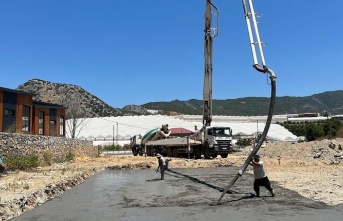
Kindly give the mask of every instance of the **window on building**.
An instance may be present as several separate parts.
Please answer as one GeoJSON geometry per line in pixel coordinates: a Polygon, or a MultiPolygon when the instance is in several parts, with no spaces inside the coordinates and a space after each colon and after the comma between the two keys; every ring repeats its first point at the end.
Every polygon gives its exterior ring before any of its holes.
{"type": "Polygon", "coordinates": [[[31,131],[30,130],[30,106],[24,105],[23,107],[22,124],[22,131],[27,132],[31,131]]]}
{"type": "Polygon", "coordinates": [[[40,135],[44,135],[44,113],[45,112],[41,111],[39,113],[39,118],[38,133],[40,135]]]}
{"type": "Polygon", "coordinates": [[[60,118],[60,134],[58,135],[64,135],[64,116],[61,115],[60,118]]]}
{"type": "Polygon", "coordinates": [[[15,110],[10,109],[6,108],[4,110],[4,116],[11,117],[15,117],[15,110]]]}
{"type": "Polygon", "coordinates": [[[49,125],[49,135],[52,136],[56,136],[56,121],[52,120],[50,120],[49,125]]]}

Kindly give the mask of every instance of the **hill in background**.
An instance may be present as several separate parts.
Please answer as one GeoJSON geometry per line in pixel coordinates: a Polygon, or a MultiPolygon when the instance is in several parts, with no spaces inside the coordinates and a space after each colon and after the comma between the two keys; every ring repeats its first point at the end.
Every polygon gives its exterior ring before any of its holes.
{"type": "Polygon", "coordinates": [[[17,90],[21,90],[29,92],[36,95],[32,98],[36,101],[39,101],[52,103],[56,104],[65,105],[64,101],[65,101],[66,96],[75,98],[80,106],[84,111],[84,117],[90,118],[95,117],[124,116],[122,115],[140,115],[148,113],[146,109],[142,107],[134,105],[128,105],[121,109],[112,107],[97,97],[84,90],[84,89],[78,86],[70,84],[53,83],[51,82],[38,79],[32,79],[17,87],[17,90]]]}
{"type": "MultiPolygon", "coordinates": [[[[112,107],[97,97],[89,93],[79,86],[68,84],[54,83],[38,79],[32,79],[19,86],[16,90],[22,90],[36,94],[34,100],[64,105],[63,100],[67,94],[77,98],[80,104],[87,114],[83,117],[104,117],[113,116],[136,115],[144,115],[149,114],[147,110],[159,110],[160,114],[172,115],[179,114],[191,114],[202,115],[202,100],[191,99],[187,101],[175,100],[167,102],[151,102],[140,106],[131,104],[125,106],[123,109],[112,107]]],[[[277,97],[274,110],[274,115],[281,114],[312,113],[323,113],[327,112],[330,115],[343,114],[343,90],[325,92],[304,97],[293,97],[287,96],[281,97],[277,97]]],[[[261,97],[247,97],[243,98],[220,100],[213,99],[213,115],[249,116],[267,115],[269,106],[269,98],[261,97]]]]}
{"type": "MultiPolygon", "coordinates": [[[[331,115],[343,114],[343,90],[339,90],[337,91],[331,91],[304,97],[291,97],[287,96],[281,97],[276,97],[274,112],[275,115],[305,113],[322,113],[326,112],[331,115]]],[[[216,115],[245,116],[267,115],[269,107],[269,98],[261,97],[246,97],[244,98],[222,100],[213,99],[213,114],[216,115]]],[[[151,102],[143,105],[141,105],[147,109],[153,109],[162,110],[167,113],[170,112],[174,112],[186,114],[191,114],[202,115],[202,100],[191,99],[187,101],[174,100],[169,102],[151,102]]]]}

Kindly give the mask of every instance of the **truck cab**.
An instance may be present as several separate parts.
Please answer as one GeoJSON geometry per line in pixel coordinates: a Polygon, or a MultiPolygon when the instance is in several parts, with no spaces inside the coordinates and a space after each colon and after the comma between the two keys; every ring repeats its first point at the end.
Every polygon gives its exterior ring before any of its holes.
{"type": "Polygon", "coordinates": [[[130,147],[134,156],[140,155],[141,157],[143,154],[142,146],[141,143],[142,137],[139,133],[138,135],[134,135],[134,136],[130,138],[130,147]]]}
{"type": "Polygon", "coordinates": [[[210,156],[215,157],[218,155],[221,155],[221,157],[226,158],[228,155],[232,150],[232,129],[229,127],[206,127],[206,130],[204,134],[204,144],[207,145],[209,152],[207,155],[210,154],[210,156]]]}

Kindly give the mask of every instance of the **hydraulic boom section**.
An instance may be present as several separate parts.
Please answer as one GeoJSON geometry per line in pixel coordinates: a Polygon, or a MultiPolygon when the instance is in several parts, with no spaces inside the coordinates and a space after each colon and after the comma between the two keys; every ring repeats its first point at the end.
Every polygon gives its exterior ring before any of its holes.
{"type": "Polygon", "coordinates": [[[267,67],[262,49],[262,43],[260,39],[255,13],[253,5],[252,0],[248,0],[248,4],[247,5],[246,0],[242,0],[243,7],[249,38],[253,60],[253,67],[258,71],[263,73],[267,73],[270,75],[271,83],[271,94],[269,110],[267,120],[263,131],[255,147],[249,155],[241,168],[238,172],[236,176],[233,178],[229,184],[224,190],[217,202],[218,205],[221,200],[228,190],[232,187],[239,177],[243,175],[252,159],[254,155],[256,155],[266,137],[269,130],[271,124],[274,107],[276,94],[276,77],[273,71],[267,67]],[[256,45],[258,46],[259,54],[262,64],[262,68],[258,63],[258,59],[256,53],[256,45]],[[257,40],[255,43],[254,38],[255,36],[257,40]],[[251,30],[253,25],[254,32],[251,30]]]}
{"type": "Polygon", "coordinates": [[[214,37],[218,36],[219,14],[219,10],[210,0],[206,0],[205,19],[205,42],[204,48],[205,68],[204,83],[203,94],[203,127],[210,126],[212,119],[212,70],[213,72],[212,65],[212,46],[214,37]],[[211,27],[212,25],[212,16],[216,16],[216,28],[211,27]]]}
{"type": "Polygon", "coordinates": [[[257,71],[265,73],[269,73],[272,81],[275,81],[275,77],[274,72],[267,68],[267,67],[263,52],[262,45],[262,43],[260,39],[259,31],[256,19],[256,15],[252,1],[253,0],[248,0],[248,4],[247,5],[246,0],[242,0],[242,2],[244,13],[245,19],[246,21],[248,34],[250,43],[253,61],[253,66],[257,71]],[[258,58],[256,52],[256,45],[257,45],[259,52],[260,60],[261,58],[262,68],[258,63],[258,58]],[[252,27],[253,25],[254,32],[252,31],[252,27]],[[256,38],[256,43],[254,39],[254,38],[256,38]]]}

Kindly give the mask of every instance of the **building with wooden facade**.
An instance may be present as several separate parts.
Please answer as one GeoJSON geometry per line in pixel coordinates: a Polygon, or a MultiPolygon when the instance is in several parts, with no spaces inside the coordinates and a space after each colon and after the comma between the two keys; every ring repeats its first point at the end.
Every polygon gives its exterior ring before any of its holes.
{"type": "Polygon", "coordinates": [[[50,136],[56,136],[65,137],[65,119],[66,121],[65,112],[66,108],[61,105],[54,104],[43,102],[33,101],[34,94],[23,91],[0,87],[0,132],[6,132],[30,134],[50,136]]]}

